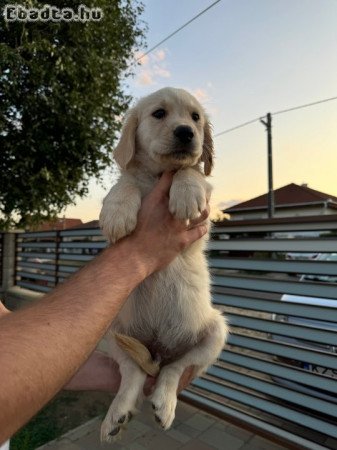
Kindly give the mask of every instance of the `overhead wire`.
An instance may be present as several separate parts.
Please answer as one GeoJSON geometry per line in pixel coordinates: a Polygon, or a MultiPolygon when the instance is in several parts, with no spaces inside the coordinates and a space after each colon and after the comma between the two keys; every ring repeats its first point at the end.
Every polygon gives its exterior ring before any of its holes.
{"type": "MultiPolygon", "coordinates": [[[[332,97],[305,104],[277,111],[270,114],[273,116],[286,113],[289,112],[313,106],[331,101],[336,100],[337,100],[337,96],[333,97],[332,97]]],[[[259,117],[251,120],[223,131],[215,134],[214,137],[215,138],[225,134],[246,126],[259,121],[266,116],[261,116],[259,117]]]]}
{"type": "Polygon", "coordinates": [[[214,2],[195,16],[187,22],[177,29],[151,48],[136,59],[136,63],[137,62],[146,56],[165,42],[190,24],[214,6],[222,0],[217,0],[214,2]]]}

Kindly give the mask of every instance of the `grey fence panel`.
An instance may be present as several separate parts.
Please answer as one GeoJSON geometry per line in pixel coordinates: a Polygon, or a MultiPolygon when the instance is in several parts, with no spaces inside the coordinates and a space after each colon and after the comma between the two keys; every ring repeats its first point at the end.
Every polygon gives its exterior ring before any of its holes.
{"type": "Polygon", "coordinates": [[[303,304],[284,302],[280,302],[276,300],[268,299],[263,299],[252,297],[245,297],[237,295],[220,294],[214,293],[212,296],[214,303],[218,305],[230,306],[252,310],[262,311],[280,314],[289,315],[318,320],[336,322],[337,308],[327,307],[312,306],[303,304]]]}
{"type": "MultiPolygon", "coordinates": [[[[290,402],[299,405],[303,406],[309,409],[312,407],[312,397],[308,395],[299,392],[295,392],[292,390],[268,381],[236,371],[215,366],[211,366],[207,373],[224,380],[251,390],[256,392],[290,402]]],[[[316,398],[315,401],[315,409],[321,413],[330,415],[335,418],[337,414],[337,405],[327,401],[316,398]]]]}
{"type": "MultiPolygon", "coordinates": [[[[290,420],[298,425],[302,425],[305,423],[310,429],[317,430],[322,430],[326,435],[337,438],[337,425],[326,422],[322,419],[318,419],[309,415],[274,402],[260,397],[259,396],[212,381],[205,379],[197,379],[191,384],[211,393],[217,394],[225,399],[225,398],[234,400],[242,404],[267,412],[283,419],[290,420]]],[[[233,384],[238,384],[235,380],[233,384]]]]}
{"type": "Polygon", "coordinates": [[[287,359],[294,359],[299,361],[337,370],[337,358],[335,354],[321,350],[311,350],[307,348],[292,345],[288,343],[286,344],[275,341],[244,335],[238,334],[233,331],[230,335],[228,340],[228,344],[236,347],[261,353],[287,359]]]}
{"type": "Polygon", "coordinates": [[[276,321],[268,320],[259,318],[247,317],[239,314],[227,313],[226,315],[229,321],[230,325],[251,330],[260,331],[272,334],[291,337],[306,341],[311,341],[323,344],[327,344],[332,343],[334,346],[337,342],[336,337],[337,335],[335,331],[330,331],[313,328],[309,326],[298,325],[286,323],[280,323],[276,321]]]}
{"type": "Polygon", "coordinates": [[[41,292],[48,292],[72,273],[76,272],[81,266],[91,260],[107,245],[99,229],[79,229],[56,231],[24,233],[20,234],[17,243],[15,281],[16,285],[41,292]]]}
{"type": "Polygon", "coordinates": [[[274,292],[284,294],[296,294],[309,297],[317,297],[329,299],[337,299],[337,285],[327,283],[325,284],[310,282],[287,281],[281,280],[265,279],[252,276],[251,277],[237,276],[220,276],[214,275],[212,278],[212,283],[214,286],[227,287],[233,288],[267,292],[274,292]]]}
{"type": "Polygon", "coordinates": [[[335,240],[331,239],[266,239],[264,240],[251,238],[253,239],[229,239],[218,241],[210,241],[208,244],[208,250],[233,251],[255,251],[284,252],[320,252],[322,253],[337,252],[337,244],[335,240]]]}
{"type": "Polygon", "coordinates": [[[220,269],[233,269],[250,271],[249,270],[257,271],[274,272],[302,274],[329,275],[336,276],[336,263],[309,261],[291,261],[283,260],[285,261],[269,260],[246,259],[230,258],[209,258],[209,267],[220,269]]]}
{"type": "MultiPolygon", "coordinates": [[[[221,353],[220,361],[226,362],[252,370],[264,373],[272,376],[284,378],[296,382],[300,382],[312,387],[321,389],[335,393],[336,389],[336,382],[334,379],[308,372],[302,369],[293,368],[289,368],[275,362],[267,361],[260,358],[236,353],[232,351],[227,351],[221,353]]],[[[335,405],[334,413],[337,415],[337,405],[335,405]]],[[[311,401],[312,403],[312,398],[310,397],[311,401]]]]}

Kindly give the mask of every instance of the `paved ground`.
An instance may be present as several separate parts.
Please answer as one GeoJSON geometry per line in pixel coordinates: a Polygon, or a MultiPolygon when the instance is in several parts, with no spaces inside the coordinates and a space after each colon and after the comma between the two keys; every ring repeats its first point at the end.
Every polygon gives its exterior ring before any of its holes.
{"type": "Polygon", "coordinates": [[[166,432],[162,431],[154,421],[152,412],[150,408],[133,418],[123,436],[119,441],[111,445],[101,445],[99,439],[99,432],[101,419],[96,418],[59,438],[35,450],[146,450],[173,450],[177,449],[188,450],[284,450],[285,448],[214,417],[182,402],[179,402],[173,428],[166,432]]]}

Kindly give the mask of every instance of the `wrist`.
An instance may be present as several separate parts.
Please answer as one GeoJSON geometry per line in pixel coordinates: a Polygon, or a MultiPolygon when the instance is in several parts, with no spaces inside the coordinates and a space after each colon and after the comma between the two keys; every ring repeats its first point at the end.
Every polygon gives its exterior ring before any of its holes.
{"type": "Polygon", "coordinates": [[[122,239],[107,249],[106,254],[107,258],[112,262],[113,266],[112,270],[115,270],[118,266],[118,273],[123,280],[125,280],[127,287],[130,292],[152,272],[150,265],[143,248],[139,245],[139,241],[133,234],[122,239]]]}

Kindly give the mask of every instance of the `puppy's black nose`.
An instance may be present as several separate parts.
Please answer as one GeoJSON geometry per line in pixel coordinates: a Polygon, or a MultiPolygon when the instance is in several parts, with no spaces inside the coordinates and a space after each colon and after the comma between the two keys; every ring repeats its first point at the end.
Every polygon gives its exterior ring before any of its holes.
{"type": "Polygon", "coordinates": [[[190,143],[192,140],[194,136],[194,134],[192,129],[190,126],[180,125],[182,126],[178,126],[174,131],[174,135],[179,139],[181,143],[186,144],[190,143]]]}

